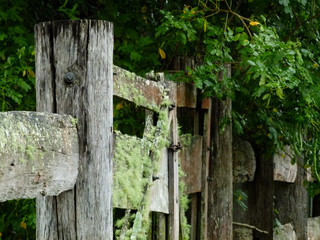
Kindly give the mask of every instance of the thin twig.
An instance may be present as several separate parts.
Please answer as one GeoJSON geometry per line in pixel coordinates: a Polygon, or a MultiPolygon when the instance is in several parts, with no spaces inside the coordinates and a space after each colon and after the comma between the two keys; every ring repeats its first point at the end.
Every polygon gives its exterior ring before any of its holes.
{"type": "Polygon", "coordinates": [[[269,234],[268,232],[260,229],[254,226],[247,224],[235,222],[233,222],[233,225],[241,226],[253,229],[257,231],[262,233],[269,234]]]}
{"type": "Polygon", "coordinates": [[[246,20],[250,22],[251,22],[251,20],[242,16],[235,12],[231,10],[227,10],[222,9],[218,10],[222,12],[227,12],[228,14],[228,12],[238,17],[241,21],[245,27],[250,37],[250,39],[252,39],[252,35],[247,25],[244,20],[246,20]]]}
{"type": "Polygon", "coordinates": [[[224,32],[226,32],[227,27],[228,25],[227,26],[228,21],[229,13],[227,13],[226,19],[224,32]]]}

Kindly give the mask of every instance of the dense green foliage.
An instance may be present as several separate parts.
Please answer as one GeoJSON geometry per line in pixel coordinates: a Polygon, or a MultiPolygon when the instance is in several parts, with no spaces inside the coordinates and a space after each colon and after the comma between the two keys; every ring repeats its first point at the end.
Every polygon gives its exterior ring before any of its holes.
{"type": "MultiPolygon", "coordinates": [[[[252,143],[259,154],[272,154],[288,144],[295,150],[296,160],[301,167],[310,168],[313,176],[320,181],[318,171],[319,167],[317,142],[319,138],[319,71],[319,54],[318,31],[319,23],[316,19],[320,12],[317,1],[241,1],[196,1],[187,6],[181,5],[178,11],[162,11],[164,17],[161,25],[157,28],[156,37],[161,42],[162,50],[169,55],[191,56],[202,59],[202,63],[194,69],[190,69],[184,75],[185,81],[194,81],[197,87],[203,90],[204,96],[216,96],[222,99],[230,96],[233,100],[233,125],[234,133],[243,137],[252,143]],[[232,70],[232,78],[227,77],[225,73],[226,66],[231,64],[232,70]],[[220,72],[224,73],[222,78],[218,77],[220,72]]],[[[312,195],[319,193],[319,182],[315,181],[309,189],[312,195]]]]}
{"type": "Polygon", "coordinates": [[[0,239],[10,240],[23,239],[31,239],[29,240],[35,239],[36,217],[36,213],[35,208],[36,210],[35,201],[32,199],[27,199],[25,200],[9,201],[0,203],[0,239]]]}
{"type": "MultiPolygon", "coordinates": [[[[115,36],[114,63],[122,67],[140,74],[153,70],[163,71],[168,70],[177,57],[186,57],[195,59],[199,66],[176,74],[176,79],[193,82],[202,90],[204,96],[216,96],[222,99],[229,97],[233,99],[233,124],[234,134],[239,135],[252,143],[259,154],[272,154],[289,143],[294,149],[299,166],[309,169],[316,180],[309,188],[311,195],[319,194],[320,190],[320,178],[318,173],[320,168],[318,141],[320,137],[319,112],[320,102],[319,59],[320,54],[319,31],[320,1],[292,0],[209,0],[165,1],[145,0],[141,1],[61,0],[38,1],[26,0],[0,0],[0,105],[2,111],[20,109],[35,110],[33,28],[34,23],[51,20],[86,18],[102,19],[114,22],[115,36]],[[227,77],[225,69],[228,64],[232,66],[232,78],[227,77]],[[217,76],[222,73],[222,79],[217,76]]],[[[6,239],[26,238],[25,230],[34,228],[33,205],[27,202],[23,211],[17,210],[22,201],[1,204],[0,222],[6,222],[0,232],[7,231],[6,239]],[[26,229],[19,227],[21,222],[27,222],[26,229]],[[15,221],[12,216],[18,216],[15,221]],[[5,213],[2,209],[9,209],[5,213]]],[[[123,110],[123,104],[115,107],[118,126],[132,132],[133,120],[122,121],[119,116],[131,113],[128,107],[123,110]]]]}
{"type": "Polygon", "coordinates": [[[35,108],[34,93],[34,84],[35,80],[34,67],[34,58],[33,35],[28,28],[23,25],[22,10],[24,6],[20,3],[11,7],[9,3],[3,4],[5,7],[0,6],[0,45],[2,46],[0,50],[0,101],[1,111],[17,109],[33,110],[35,108]]]}

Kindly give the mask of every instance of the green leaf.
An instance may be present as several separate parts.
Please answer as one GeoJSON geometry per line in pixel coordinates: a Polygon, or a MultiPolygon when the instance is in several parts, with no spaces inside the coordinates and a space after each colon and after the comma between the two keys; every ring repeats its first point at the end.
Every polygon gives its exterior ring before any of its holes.
{"type": "Polygon", "coordinates": [[[248,60],[246,61],[250,64],[248,65],[255,66],[256,66],[255,62],[251,61],[252,60],[248,60]]]}
{"type": "Polygon", "coordinates": [[[265,85],[265,75],[263,74],[260,79],[259,84],[259,86],[265,85]]]}
{"type": "Polygon", "coordinates": [[[283,97],[283,92],[282,88],[278,88],[277,90],[276,88],[276,94],[281,100],[283,97]]]}
{"type": "Polygon", "coordinates": [[[264,95],[262,99],[263,100],[265,100],[271,97],[270,93],[268,93],[264,95]]]}
{"type": "Polygon", "coordinates": [[[133,60],[137,61],[141,60],[143,56],[136,52],[132,51],[130,54],[130,59],[133,60]]]}
{"type": "Polygon", "coordinates": [[[238,34],[234,36],[233,41],[238,41],[241,35],[239,32],[238,34]]]}
{"type": "Polygon", "coordinates": [[[290,1],[291,0],[279,0],[279,4],[280,4],[284,6],[288,6],[288,5],[290,1]]]}

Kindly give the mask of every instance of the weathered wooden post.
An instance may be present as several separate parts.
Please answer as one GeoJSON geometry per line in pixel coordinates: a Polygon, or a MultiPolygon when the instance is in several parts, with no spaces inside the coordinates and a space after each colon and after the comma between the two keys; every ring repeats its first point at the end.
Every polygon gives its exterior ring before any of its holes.
{"type": "Polygon", "coordinates": [[[74,189],[63,193],[56,197],[41,196],[37,198],[37,239],[41,240],[46,239],[113,239],[112,196],[112,121],[113,73],[112,69],[113,59],[113,25],[105,21],[83,20],[79,21],[60,21],[41,23],[35,26],[36,53],[37,105],[37,111],[71,115],[78,119],[77,123],[79,143],[79,175],[74,189]]]}
{"type": "MultiPolygon", "coordinates": [[[[211,136],[211,153],[209,165],[208,190],[208,225],[207,229],[208,231],[207,240],[232,240],[232,228],[233,188],[232,147],[231,107],[232,109],[232,104],[231,99],[228,98],[224,101],[214,98],[213,97],[211,136]]],[[[231,68],[227,66],[227,73],[230,78],[231,72],[231,68]]]]}

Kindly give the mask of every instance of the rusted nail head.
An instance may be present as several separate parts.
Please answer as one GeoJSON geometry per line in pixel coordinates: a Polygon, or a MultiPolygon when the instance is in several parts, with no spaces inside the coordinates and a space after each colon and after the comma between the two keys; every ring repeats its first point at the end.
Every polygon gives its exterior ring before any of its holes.
{"type": "Polygon", "coordinates": [[[75,77],[73,73],[72,72],[68,72],[66,73],[65,74],[64,79],[66,84],[72,84],[74,81],[75,77]]]}

